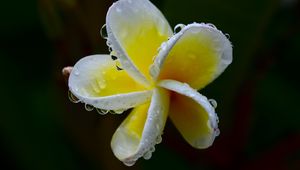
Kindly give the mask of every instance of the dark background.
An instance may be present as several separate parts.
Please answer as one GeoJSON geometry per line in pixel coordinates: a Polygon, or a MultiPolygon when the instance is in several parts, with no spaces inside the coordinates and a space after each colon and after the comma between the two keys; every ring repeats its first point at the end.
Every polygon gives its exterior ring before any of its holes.
{"type": "MultiPolygon", "coordinates": [[[[141,159],[131,169],[249,169],[300,169],[300,109],[299,105],[300,23],[300,0],[250,0],[246,1],[234,0],[153,0],[152,2],[163,12],[173,28],[177,23],[206,22],[214,23],[222,32],[229,33],[234,47],[233,62],[220,78],[200,92],[217,100],[221,134],[216,140],[213,146],[205,150],[195,150],[183,140],[170,121],[167,122],[163,137],[163,142],[157,146],[152,158],[147,161],[141,159]]],[[[99,31],[105,20],[105,15],[112,1],[106,0],[33,0],[1,1],[0,12],[0,40],[1,106],[0,129],[0,169],[37,170],[65,170],[128,169],[114,157],[110,147],[110,141],[114,131],[127,115],[113,115],[101,116],[95,112],[87,112],[82,104],[73,104],[68,99],[68,89],[60,70],[65,66],[72,65],[82,57],[92,54],[108,52],[105,42],[100,36],[99,31]]]]}

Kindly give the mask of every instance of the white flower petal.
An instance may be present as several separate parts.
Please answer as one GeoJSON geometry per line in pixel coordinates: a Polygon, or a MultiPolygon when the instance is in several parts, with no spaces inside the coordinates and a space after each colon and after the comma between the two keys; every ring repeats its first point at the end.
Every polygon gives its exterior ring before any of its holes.
{"type": "Polygon", "coordinates": [[[230,42],[224,34],[211,24],[198,23],[194,23],[184,27],[181,31],[176,34],[167,42],[162,45],[153,65],[151,67],[151,72],[154,80],[158,79],[172,79],[190,84],[194,88],[198,89],[203,87],[221,74],[232,61],[232,46],[230,42]]]}
{"type": "Polygon", "coordinates": [[[145,88],[131,79],[125,71],[117,71],[115,61],[112,60],[109,55],[91,55],[83,58],[76,63],[70,75],[69,80],[69,88],[72,93],[82,102],[93,106],[97,108],[108,110],[124,110],[135,106],[150,100],[152,93],[152,91],[145,88]]]}
{"type": "Polygon", "coordinates": [[[167,40],[172,34],[172,31],[167,21],[158,9],[148,0],[119,0],[110,7],[106,19],[106,25],[108,36],[108,41],[112,48],[116,53],[121,62],[123,68],[127,70],[135,79],[144,84],[149,85],[149,81],[151,78],[149,74],[149,69],[153,59],[157,53],[157,50],[162,42],[167,40]]]}
{"type": "Polygon", "coordinates": [[[146,102],[147,101],[151,99],[151,97],[152,91],[142,91],[140,92],[135,92],[124,94],[115,95],[103,97],[86,97],[81,95],[75,94],[77,93],[71,92],[82,102],[93,106],[96,108],[98,108],[106,110],[114,110],[116,111],[129,109],[146,102]]]}
{"type": "Polygon", "coordinates": [[[196,148],[206,148],[211,146],[216,136],[219,135],[218,123],[218,119],[214,107],[210,103],[207,98],[199,93],[188,85],[174,80],[162,80],[158,85],[162,87],[177,93],[171,93],[170,109],[169,114],[171,119],[186,141],[191,145],[196,148]]]}
{"type": "Polygon", "coordinates": [[[117,158],[122,161],[127,165],[132,165],[138,159],[143,156],[146,159],[148,159],[153,151],[152,147],[153,148],[155,144],[160,142],[160,135],[161,135],[165,125],[168,113],[169,101],[169,94],[167,90],[160,88],[155,88],[153,94],[151,103],[145,104],[141,106],[137,106],[123,122],[114,134],[111,142],[111,146],[114,153],[117,158]]]}

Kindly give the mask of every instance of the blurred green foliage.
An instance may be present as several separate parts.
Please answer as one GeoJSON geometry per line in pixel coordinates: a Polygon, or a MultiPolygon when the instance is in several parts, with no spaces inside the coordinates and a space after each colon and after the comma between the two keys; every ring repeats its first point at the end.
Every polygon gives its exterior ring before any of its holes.
{"type": "MultiPolygon", "coordinates": [[[[165,0],[152,0],[164,14],[173,28],[178,23],[205,22],[214,23],[222,32],[229,33],[234,49],[234,61],[223,75],[201,92],[217,100],[221,133],[212,147],[206,150],[194,150],[184,141],[169,121],[163,135],[163,143],[157,146],[155,153],[149,161],[141,160],[131,169],[222,169],[300,169],[300,123],[300,110],[298,107],[299,83],[300,15],[300,2],[296,0],[251,0],[246,1],[230,0],[187,0],[183,1],[165,0]]],[[[85,1],[73,0],[29,0],[27,1],[2,1],[0,8],[1,29],[0,34],[1,43],[0,48],[1,92],[0,143],[1,169],[55,170],[62,169],[128,169],[113,156],[110,147],[110,140],[113,133],[126,115],[116,116],[110,115],[103,117],[94,112],[87,112],[81,104],[73,104],[67,100],[67,86],[61,74],[63,66],[72,65],[81,57],[92,54],[109,52],[98,31],[105,22],[105,15],[112,1],[89,0],[85,1]]]]}

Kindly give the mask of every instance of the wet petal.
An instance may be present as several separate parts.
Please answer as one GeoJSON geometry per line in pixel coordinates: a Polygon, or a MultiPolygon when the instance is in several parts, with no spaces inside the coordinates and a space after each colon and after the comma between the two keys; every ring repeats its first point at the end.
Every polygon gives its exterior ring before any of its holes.
{"type": "Polygon", "coordinates": [[[169,114],[172,121],[186,141],[191,145],[196,148],[206,148],[212,145],[215,138],[219,133],[219,130],[217,124],[217,116],[215,112],[214,108],[209,102],[207,98],[196,91],[189,86],[187,84],[172,80],[164,80],[159,83],[159,85],[174,92],[171,94],[170,105],[170,109],[169,114]]]}
{"type": "Polygon", "coordinates": [[[202,88],[219,76],[232,61],[232,47],[230,42],[223,33],[210,24],[200,24],[194,23],[183,28],[180,32],[175,35],[166,43],[162,45],[161,50],[152,66],[151,72],[154,79],[172,79],[190,84],[193,88],[198,89],[202,88]]]}
{"type": "Polygon", "coordinates": [[[116,61],[113,61],[109,55],[91,55],[83,58],[76,63],[73,69],[69,78],[69,88],[72,93],[80,100],[84,103],[94,106],[94,107],[109,110],[114,110],[127,109],[148,101],[151,97],[152,92],[148,90],[144,87],[136,82],[124,71],[118,71],[116,67],[116,61]]]}
{"type": "Polygon", "coordinates": [[[153,93],[151,102],[136,107],[119,127],[113,136],[111,144],[112,149],[116,157],[127,165],[131,165],[139,158],[143,156],[148,159],[154,149],[150,149],[156,144],[156,139],[159,138],[162,133],[167,117],[168,110],[169,106],[169,95],[168,91],[161,88],[156,88],[153,93]]]}
{"type": "Polygon", "coordinates": [[[108,35],[108,40],[112,46],[112,49],[117,52],[117,54],[124,68],[135,78],[142,82],[146,82],[146,79],[150,80],[149,71],[149,66],[151,65],[159,47],[163,41],[165,41],[172,35],[172,31],[167,21],[158,9],[148,0],[119,0],[111,6],[108,12],[106,20],[106,24],[108,35]]]}

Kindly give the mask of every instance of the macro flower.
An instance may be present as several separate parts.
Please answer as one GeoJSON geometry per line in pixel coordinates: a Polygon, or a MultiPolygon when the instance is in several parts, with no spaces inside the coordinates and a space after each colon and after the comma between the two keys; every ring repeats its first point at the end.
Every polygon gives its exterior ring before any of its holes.
{"type": "Polygon", "coordinates": [[[87,109],[96,108],[102,115],[110,112],[120,114],[127,110],[132,108],[128,116],[118,128],[112,137],[111,146],[114,155],[126,165],[131,166],[141,157],[150,158],[156,144],[161,142],[161,136],[168,116],[183,137],[192,147],[200,149],[209,147],[219,133],[218,124],[218,118],[215,112],[215,100],[210,100],[196,91],[201,89],[218,77],[232,61],[232,45],[225,35],[212,24],[196,23],[185,25],[179,24],[174,29],[179,31],[173,32],[167,21],[158,9],[149,0],[119,0],[110,7],[107,14],[105,28],[107,35],[103,32],[110,50],[110,55],[95,55],[84,57],[76,63],[69,77],[69,88],[73,100],[77,98],[80,102],[85,103],[87,109]]]}

